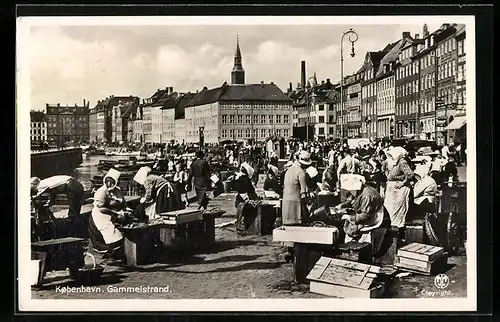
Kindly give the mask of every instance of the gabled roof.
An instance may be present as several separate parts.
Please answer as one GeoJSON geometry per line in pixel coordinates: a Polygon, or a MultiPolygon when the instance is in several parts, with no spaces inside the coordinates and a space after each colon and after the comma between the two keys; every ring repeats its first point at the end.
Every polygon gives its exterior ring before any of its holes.
{"type": "Polygon", "coordinates": [[[210,89],[205,88],[201,91],[196,94],[195,95],[189,103],[187,103],[186,107],[204,105],[212,103],[217,102],[221,96],[228,86],[226,82],[221,86],[216,88],[210,89]]]}
{"type": "Polygon", "coordinates": [[[275,84],[271,83],[272,84],[256,84],[234,85],[229,85],[220,97],[220,100],[227,101],[240,101],[244,100],[263,101],[289,101],[289,99],[285,93],[275,84]]]}
{"type": "Polygon", "coordinates": [[[390,64],[391,62],[395,62],[399,55],[401,51],[401,47],[403,44],[404,40],[402,39],[395,43],[395,44],[388,53],[384,56],[380,62],[380,66],[379,67],[376,75],[378,76],[384,73],[384,65],[386,64],[390,64]]]}
{"type": "Polygon", "coordinates": [[[185,117],[185,108],[193,99],[196,95],[195,93],[186,93],[186,94],[179,96],[176,102],[175,109],[175,114],[174,119],[181,119],[185,117]]]}

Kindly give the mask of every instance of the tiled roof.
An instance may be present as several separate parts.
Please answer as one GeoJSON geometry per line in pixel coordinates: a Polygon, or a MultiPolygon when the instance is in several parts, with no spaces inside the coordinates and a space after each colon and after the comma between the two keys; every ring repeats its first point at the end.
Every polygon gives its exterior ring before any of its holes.
{"type": "Polygon", "coordinates": [[[33,122],[45,122],[45,113],[40,111],[30,111],[30,121],[33,122]]]}
{"type": "Polygon", "coordinates": [[[371,61],[373,65],[373,66],[378,67],[380,63],[380,62],[388,51],[378,51],[376,52],[372,52],[368,53],[370,54],[371,61]]]}
{"type": "Polygon", "coordinates": [[[183,96],[184,95],[176,92],[175,92],[165,96],[160,100],[164,102],[163,103],[161,108],[162,110],[167,109],[171,109],[175,108],[175,107],[183,96]]]}
{"type": "Polygon", "coordinates": [[[391,62],[395,62],[399,55],[401,50],[401,47],[404,41],[405,40],[401,39],[394,45],[388,53],[384,56],[380,62],[380,64],[379,68],[377,72],[377,76],[378,76],[384,73],[384,65],[386,64],[390,64],[391,62]]]}
{"type": "Polygon", "coordinates": [[[178,97],[178,99],[175,106],[175,119],[183,119],[185,116],[185,108],[193,99],[196,95],[195,93],[187,93],[178,97]]]}
{"type": "Polygon", "coordinates": [[[216,88],[210,89],[205,88],[201,91],[196,94],[195,95],[189,103],[187,103],[186,107],[204,105],[212,103],[217,102],[223,93],[227,88],[228,87],[227,83],[225,83],[221,86],[216,88]]]}
{"type": "Polygon", "coordinates": [[[285,93],[275,84],[246,84],[244,85],[229,85],[223,93],[220,98],[220,100],[229,101],[241,101],[245,100],[264,101],[289,101],[289,99],[285,93]]]}

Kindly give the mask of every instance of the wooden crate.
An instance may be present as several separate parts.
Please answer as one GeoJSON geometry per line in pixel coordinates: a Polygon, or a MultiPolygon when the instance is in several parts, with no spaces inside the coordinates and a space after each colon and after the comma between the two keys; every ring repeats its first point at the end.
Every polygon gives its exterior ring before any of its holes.
{"type": "Polygon", "coordinates": [[[398,250],[395,262],[395,266],[403,270],[428,275],[432,275],[441,272],[445,267],[447,263],[447,258],[442,247],[428,245],[417,243],[412,243],[398,250]]]}
{"type": "Polygon", "coordinates": [[[31,250],[33,255],[38,252],[46,253],[45,264],[45,271],[64,270],[68,268],[72,269],[84,267],[84,251],[83,243],[86,240],[82,238],[66,237],[67,238],[62,238],[40,241],[31,243],[31,250]]]}
{"type": "Polygon", "coordinates": [[[289,226],[283,226],[273,230],[273,241],[278,242],[305,243],[314,244],[333,245],[338,239],[339,234],[339,230],[335,227],[311,227],[289,226]]]}
{"type": "Polygon", "coordinates": [[[202,211],[195,208],[188,208],[179,210],[162,213],[158,214],[163,218],[162,223],[170,225],[177,225],[186,223],[194,221],[203,220],[203,216],[202,211]]]}
{"type": "MultiPolygon", "coordinates": [[[[276,218],[276,209],[274,203],[270,203],[264,202],[257,205],[256,213],[255,217],[251,223],[246,230],[244,234],[251,235],[269,235],[273,233],[274,225],[276,218]]],[[[249,215],[253,215],[250,212],[249,215]]]]}
{"type": "Polygon", "coordinates": [[[306,278],[310,281],[310,291],[314,293],[343,298],[371,298],[380,297],[384,290],[384,284],[378,281],[377,274],[380,273],[380,267],[349,261],[325,257],[321,257],[306,278]]]}
{"type": "Polygon", "coordinates": [[[366,243],[348,242],[349,243],[342,244],[338,246],[339,253],[338,257],[342,259],[363,263],[370,264],[372,260],[372,248],[370,243],[366,243]]]}
{"type": "Polygon", "coordinates": [[[152,226],[123,229],[121,230],[124,236],[124,251],[126,259],[126,264],[133,267],[136,266],[149,263],[151,258],[151,253],[154,247],[154,241],[159,239],[158,234],[159,236],[160,226],[158,225],[152,226]]]}
{"type": "Polygon", "coordinates": [[[414,243],[425,243],[425,241],[424,220],[414,220],[406,225],[405,230],[405,241],[407,244],[414,243]]]}
{"type": "Polygon", "coordinates": [[[322,252],[319,246],[322,246],[317,244],[293,243],[294,253],[294,260],[293,264],[294,270],[294,279],[297,283],[302,284],[307,282],[307,276],[316,263],[322,256],[322,252]]]}

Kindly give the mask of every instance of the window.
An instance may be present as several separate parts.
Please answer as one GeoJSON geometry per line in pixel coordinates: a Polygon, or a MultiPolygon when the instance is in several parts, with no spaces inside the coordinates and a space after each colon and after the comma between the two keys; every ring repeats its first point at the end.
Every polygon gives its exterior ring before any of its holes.
{"type": "Polygon", "coordinates": [[[261,122],[259,123],[264,124],[266,123],[266,115],[261,115],[260,118],[261,122]]]}
{"type": "Polygon", "coordinates": [[[251,136],[251,129],[249,128],[248,127],[245,131],[245,136],[246,138],[250,138],[251,136]]]}
{"type": "Polygon", "coordinates": [[[222,138],[227,138],[227,131],[228,130],[224,129],[222,131],[222,138]]]}
{"type": "Polygon", "coordinates": [[[281,124],[281,115],[276,115],[276,124],[281,124]]]}
{"type": "Polygon", "coordinates": [[[452,65],[451,69],[453,77],[455,75],[456,67],[456,61],[454,60],[452,61],[452,65]]]}
{"type": "Polygon", "coordinates": [[[234,138],[234,133],[235,135],[234,130],[235,129],[230,129],[229,132],[230,138],[234,138]]]}
{"type": "Polygon", "coordinates": [[[283,136],[286,138],[290,137],[289,136],[289,129],[284,129],[283,132],[283,136]]]}
{"type": "Polygon", "coordinates": [[[251,122],[251,115],[246,115],[245,118],[245,122],[246,124],[250,124],[251,122]]]}
{"type": "Polygon", "coordinates": [[[237,136],[238,138],[242,138],[243,134],[243,133],[242,129],[238,129],[237,132],[237,136]]]}
{"type": "Polygon", "coordinates": [[[238,115],[237,118],[237,122],[238,124],[242,124],[243,122],[243,116],[242,115],[238,115]]]}
{"type": "Polygon", "coordinates": [[[324,129],[325,130],[323,127],[321,127],[317,130],[319,130],[319,135],[324,135],[325,133],[324,129]]]}
{"type": "Polygon", "coordinates": [[[276,134],[277,136],[281,136],[281,134],[282,130],[280,129],[276,129],[276,134]]]}
{"type": "Polygon", "coordinates": [[[269,115],[269,124],[273,124],[274,115],[269,115]]]}
{"type": "Polygon", "coordinates": [[[235,122],[235,115],[229,115],[229,122],[230,124],[234,124],[235,122]]]}
{"type": "Polygon", "coordinates": [[[325,117],[323,116],[319,116],[319,123],[324,123],[325,121],[325,117]]]}
{"type": "Polygon", "coordinates": [[[222,124],[226,124],[227,122],[227,115],[223,115],[221,116],[222,122],[222,124]]]}
{"type": "Polygon", "coordinates": [[[464,54],[464,40],[461,40],[457,42],[458,50],[458,55],[460,55],[464,54]]]}
{"type": "Polygon", "coordinates": [[[289,115],[283,115],[283,122],[284,124],[288,124],[289,122],[289,115]]]}
{"type": "Polygon", "coordinates": [[[275,135],[274,134],[274,133],[273,129],[269,129],[268,131],[268,135],[271,136],[275,135]]]}
{"type": "Polygon", "coordinates": [[[259,120],[259,119],[258,115],[253,115],[253,124],[258,124],[259,120]]]}

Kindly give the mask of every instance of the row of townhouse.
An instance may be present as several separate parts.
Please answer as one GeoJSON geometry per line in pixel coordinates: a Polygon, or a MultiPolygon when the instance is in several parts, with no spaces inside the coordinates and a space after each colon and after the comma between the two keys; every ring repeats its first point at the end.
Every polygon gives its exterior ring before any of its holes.
{"type": "Polygon", "coordinates": [[[324,96],[333,117],[325,117],[326,124],[322,124],[316,112],[325,100],[314,101],[319,84],[311,86],[302,80],[302,84],[295,90],[289,89],[288,94],[294,105],[294,127],[301,127],[307,124],[314,124],[314,138],[360,137],[371,138],[399,138],[412,136],[435,141],[441,145],[456,140],[465,140],[466,122],[466,69],[465,46],[465,25],[457,24],[444,24],[431,34],[424,24],[422,37],[418,34],[411,36],[409,32],[403,32],[401,39],[386,46],[381,50],[366,53],[362,67],[352,75],[345,77],[342,92],[339,84],[333,85],[324,96]],[[340,93],[343,93],[343,107],[340,106],[340,93]]]}

